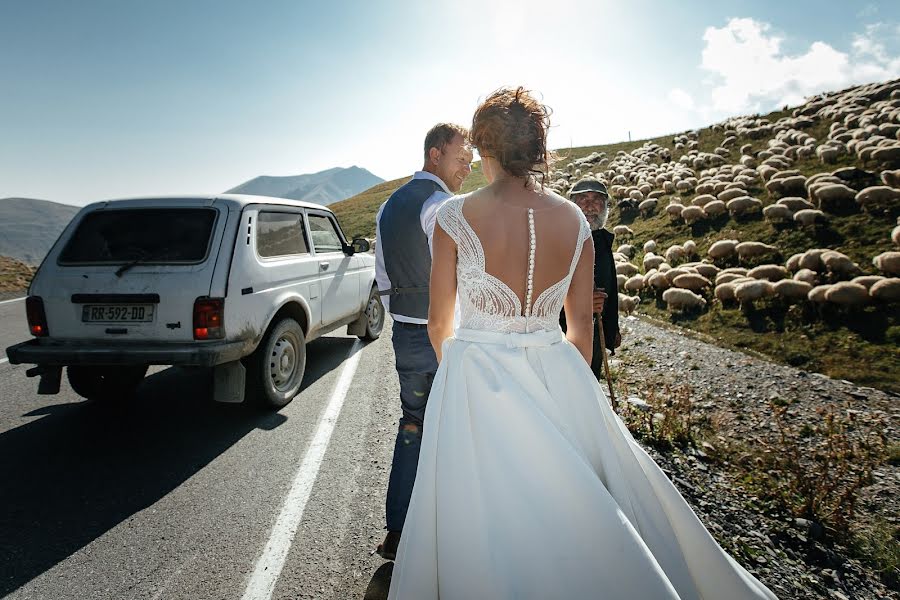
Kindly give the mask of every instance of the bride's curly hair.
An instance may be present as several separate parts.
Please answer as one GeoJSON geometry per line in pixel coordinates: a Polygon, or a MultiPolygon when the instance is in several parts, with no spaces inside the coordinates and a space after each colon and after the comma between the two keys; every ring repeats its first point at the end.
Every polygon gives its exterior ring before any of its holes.
{"type": "Polygon", "coordinates": [[[547,136],[550,124],[551,109],[536,100],[525,87],[501,88],[491,94],[475,111],[469,138],[481,156],[490,156],[497,160],[505,171],[516,177],[540,176],[542,186],[554,156],[547,148],[547,136]]]}

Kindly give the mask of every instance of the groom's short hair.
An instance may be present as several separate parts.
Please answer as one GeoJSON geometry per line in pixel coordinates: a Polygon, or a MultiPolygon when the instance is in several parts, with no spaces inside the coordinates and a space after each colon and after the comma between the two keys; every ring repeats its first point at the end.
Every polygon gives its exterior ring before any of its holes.
{"type": "Polygon", "coordinates": [[[469,133],[466,128],[456,124],[450,123],[439,123],[430,129],[425,138],[424,147],[424,159],[428,161],[430,148],[437,148],[442,151],[446,145],[452,142],[457,135],[461,135],[464,140],[468,140],[469,133]]]}

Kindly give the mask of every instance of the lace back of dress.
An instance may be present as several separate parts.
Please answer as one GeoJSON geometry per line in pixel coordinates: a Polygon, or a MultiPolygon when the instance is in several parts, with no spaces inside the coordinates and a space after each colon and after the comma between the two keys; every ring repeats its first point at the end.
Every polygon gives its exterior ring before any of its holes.
{"type": "Polygon", "coordinates": [[[460,327],[496,331],[526,332],[557,329],[560,312],[585,240],[590,236],[590,230],[586,220],[582,220],[571,263],[566,276],[546,289],[534,299],[534,275],[537,244],[534,209],[528,209],[528,226],[529,240],[528,263],[524,308],[517,294],[506,284],[486,271],[483,245],[462,212],[465,196],[450,198],[440,209],[437,216],[438,223],[457,243],[457,278],[461,317],[460,327]]]}

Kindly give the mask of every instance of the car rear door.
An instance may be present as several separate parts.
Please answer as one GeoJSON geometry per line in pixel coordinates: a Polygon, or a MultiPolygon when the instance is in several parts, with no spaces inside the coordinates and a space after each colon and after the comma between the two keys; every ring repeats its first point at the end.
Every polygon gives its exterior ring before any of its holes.
{"type": "Polygon", "coordinates": [[[347,244],[333,214],[326,210],[307,209],[309,232],[319,269],[322,292],[322,320],[326,325],[357,314],[362,310],[362,304],[360,298],[360,262],[343,251],[347,244]]]}
{"type": "Polygon", "coordinates": [[[65,340],[113,340],[179,342],[192,340],[193,305],[197,298],[209,295],[212,276],[228,210],[201,199],[157,199],[142,201],[112,202],[90,207],[77,215],[42,266],[29,293],[43,297],[50,338],[65,340]]]}

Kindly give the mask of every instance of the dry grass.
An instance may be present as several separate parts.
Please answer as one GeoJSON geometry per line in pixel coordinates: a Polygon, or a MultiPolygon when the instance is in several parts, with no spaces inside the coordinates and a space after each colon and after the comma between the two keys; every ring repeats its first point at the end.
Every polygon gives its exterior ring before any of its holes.
{"type": "Polygon", "coordinates": [[[36,270],[36,268],[14,259],[6,257],[0,257],[0,292],[14,292],[26,290],[36,270]]]}

